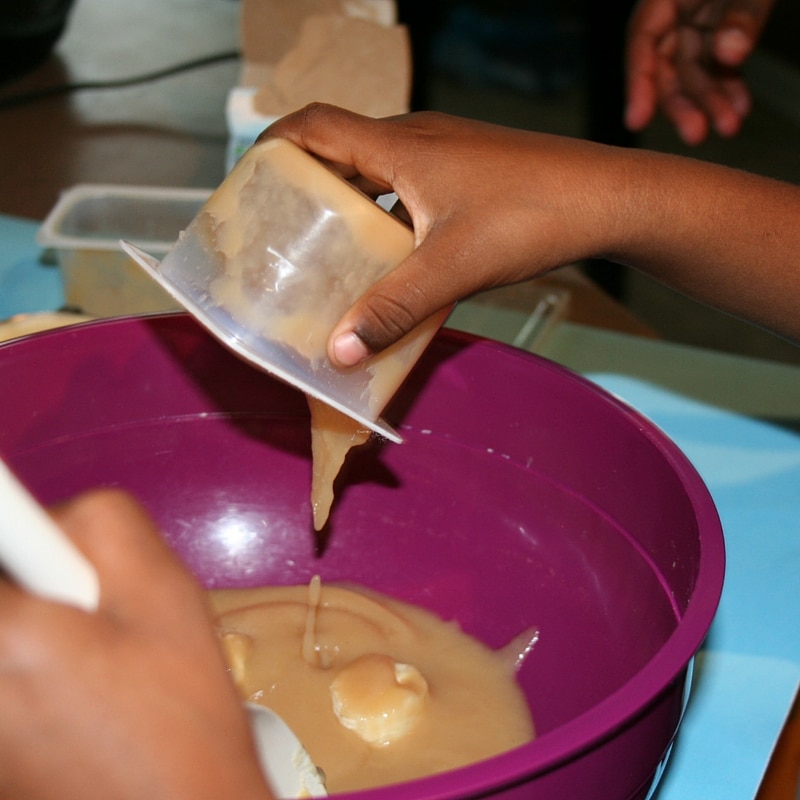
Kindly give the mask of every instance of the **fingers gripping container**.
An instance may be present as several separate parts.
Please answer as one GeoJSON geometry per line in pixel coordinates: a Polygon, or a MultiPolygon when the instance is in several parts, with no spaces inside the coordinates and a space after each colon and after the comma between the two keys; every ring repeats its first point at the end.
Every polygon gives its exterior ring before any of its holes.
{"type": "Polygon", "coordinates": [[[160,263],[125,242],[122,247],[217,338],[246,360],[334,407],[395,442],[402,437],[378,417],[446,317],[447,308],[416,328],[392,347],[352,369],[335,368],[326,355],[327,338],[337,321],[362,293],[410,254],[414,246],[413,231],[289,140],[273,138],[256,144],[243,156],[160,263]]]}

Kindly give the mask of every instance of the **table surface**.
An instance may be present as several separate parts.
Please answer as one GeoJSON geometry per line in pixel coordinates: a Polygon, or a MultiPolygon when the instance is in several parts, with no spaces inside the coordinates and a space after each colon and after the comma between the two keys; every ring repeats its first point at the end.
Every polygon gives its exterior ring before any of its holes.
{"type": "MultiPolygon", "coordinates": [[[[41,222],[54,205],[60,192],[78,183],[111,183],[153,186],[214,187],[223,178],[227,135],[224,111],[227,90],[237,82],[240,66],[234,59],[125,89],[81,91],[1,110],[0,147],[3,163],[0,173],[0,213],[41,222]]],[[[196,0],[80,0],[75,6],[68,30],[51,58],[32,72],[0,88],[0,99],[63,83],[124,78],[214,54],[230,53],[239,49],[238,3],[224,0],[197,5],[196,0]]],[[[542,297],[553,296],[557,302],[550,310],[557,318],[637,336],[654,337],[653,332],[586,278],[578,268],[569,267],[534,283],[489,292],[475,299],[476,306],[501,307],[530,313],[542,297]]],[[[757,796],[759,800],[796,800],[800,755],[800,707],[795,703],[757,796]]]]}

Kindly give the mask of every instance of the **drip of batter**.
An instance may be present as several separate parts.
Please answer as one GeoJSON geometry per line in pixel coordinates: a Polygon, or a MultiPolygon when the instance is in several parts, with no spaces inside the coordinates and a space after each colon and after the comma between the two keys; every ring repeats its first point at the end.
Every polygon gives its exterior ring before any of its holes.
{"type": "Polygon", "coordinates": [[[304,662],[310,666],[326,667],[320,656],[320,649],[316,640],[316,623],[321,593],[321,578],[316,574],[309,583],[307,612],[303,636],[302,654],[304,662]]]}
{"type": "Polygon", "coordinates": [[[314,528],[318,531],[322,530],[328,519],[334,498],[334,482],[350,449],[365,443],[370,438],[370,431],[362,426],[355,420],[329,405],[307,395],[311,416],[312,459],[313,464],[311,498],[314,528]]]}

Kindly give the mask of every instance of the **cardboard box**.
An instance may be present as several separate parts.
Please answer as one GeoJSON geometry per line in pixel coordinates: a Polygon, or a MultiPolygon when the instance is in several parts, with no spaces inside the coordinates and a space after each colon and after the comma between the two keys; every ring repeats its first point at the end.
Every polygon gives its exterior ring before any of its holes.
{"type": "Polygon", "coordinates": [[[231,90],[226,108],[229,136],[226,165],[229,170],[262,131],[275,119],[315,101],[332,103],[369,116],[380,117],[406,113],[409,109],[411,85],[411,48],[407,28],[396,23],[396,9],[393,0],[243,0],[241,22],[243,65],[238,86],[231,90]]]}

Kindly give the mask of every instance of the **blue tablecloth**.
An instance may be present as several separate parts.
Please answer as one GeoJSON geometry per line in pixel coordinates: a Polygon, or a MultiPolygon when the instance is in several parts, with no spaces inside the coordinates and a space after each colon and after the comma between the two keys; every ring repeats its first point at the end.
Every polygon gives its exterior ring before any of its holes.
{"type": "Polygon", "coordinates": [[[52,258],[48,264],[42,261],[43,252],[37,244],[35,237],[40,223],[22,219],[0,215],[0,320],[22,313],[57,310],[64,304],[64,298],[60,273],[52,258]]]}
{"type": "Polygon", "coordinates": [[[790,428],[751,419],[696,402],[633,378],[602,374],[588,377],[641,411],[677,443],[703,477],[717,505],[725,534],[727,559],[726,578],[719,610],[697,663],[693,693],[669,767],[656,796],[658,800],[745,800],[754,796],[800,680],[800,434],[790,428]]]}

